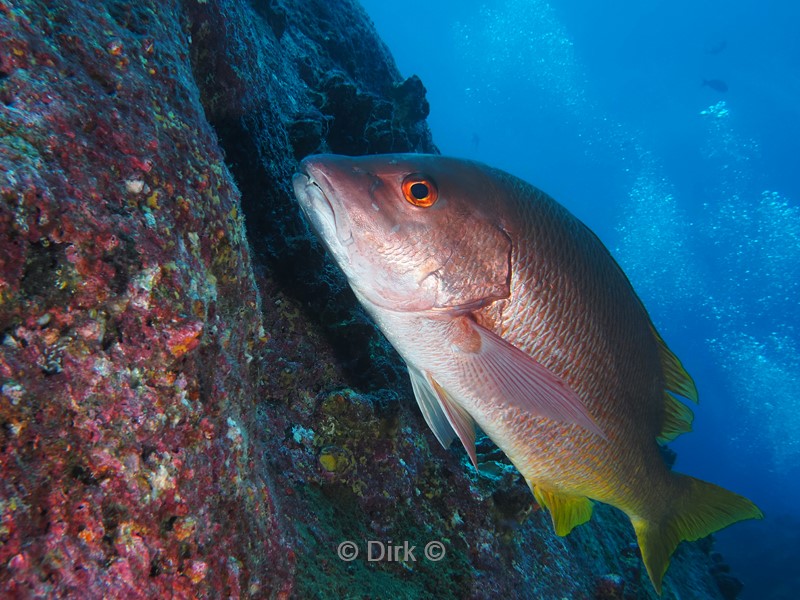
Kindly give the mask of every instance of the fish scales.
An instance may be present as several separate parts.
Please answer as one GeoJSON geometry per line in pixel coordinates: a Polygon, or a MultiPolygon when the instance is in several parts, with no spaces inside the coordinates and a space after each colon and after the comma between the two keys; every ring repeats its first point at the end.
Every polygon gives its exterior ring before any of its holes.
{"type": "MultiPolygon", "coordinates": [[[[663,464],[654,440],[661,426],[664,381],[661,373],[657,344],[648,329],[650,321],[628,281],[597,238],[549,197],[527,186],[514,186],[512,181],[509,208],[514,212],[508,216],[506,225],[515,241],[511,297],[481,309],[494,330],[565,380],[579,394],[608,437],[629,439],[637,437],[647,441],[654,455],[648,459],[663,464]]],[[[576,474],[581,473],[582,487],[598,485],[610,475],[606,471],[581,472],[580,458],[589,447],[593,456],[610,454],[603,463],[617,471],[618,485],[632,476],[643,457],[619,452],[619,447],[580,429],[539,418],[533,418],[519,437],[522,448],[510,457],[529,480],[558,484],[566,478],[571,486],[577,485],[576,474]],[[572,439],[582,452],[573,452],[553,444],[554,440],[572,439]]]]}
{"type": "Polygon", "coordinates": [[[510,175],[475,162],[430,155],[388,155],[353,158],[323,154],[305,159],[293,182],[297,199],[320,237],[346,275],[354,293],[407,364],[415,396],[428,425],[445,448],[457,437],[478,469],[474,427],[479,426],[509,458],[525,478],[537,502],[550,512],[556,534],[564,535],[591,518],[593,501],[605,502],[627,513],[633,525],[647,572],[658,594],[674,548],[683,540],[695,540],[742,519],[763,517],[751,501],[717,486],[668,470],[657,444],[691,430],[692,412],[672,394],[697,401],[695,384],[661,338],[630,283],[601,241],[566,209],[538,189],[510,175]]]}

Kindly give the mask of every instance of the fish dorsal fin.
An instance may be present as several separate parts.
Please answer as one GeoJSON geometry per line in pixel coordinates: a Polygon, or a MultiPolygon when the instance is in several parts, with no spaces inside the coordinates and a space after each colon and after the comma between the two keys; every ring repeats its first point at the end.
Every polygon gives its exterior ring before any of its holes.
{"type": "Polygon", "coordinates": [[[658,344],[661,365],[664,373],[666,389],[669,391],[684,397],[696,403],[698,402],[698,394],[696,386],[693,380],[677,357],[668,347],[654,326],[650,326],[658,344]]]}
{"type": "Polygon", "coordinates": [[[442,446],[447,449],[454,438],[458,436],[477,470],[477,458],[475,446],[475,433],[474,422],[471,416],[453,400],[451,396],[428,374],[424,374],[409,365],[408,369],[415,397],[427,423],[442,446]]]}
{"type": "Polygon", "coordinates": [[[558,536],[565,536],[571,532],[573,528],[587,522],[591,519],[593,507],[591,500],[584,496],[577,496],[567,495],[545,489],[538,485],[531,485],[533,493],[539,505],[550,512],[555,532],[558,536]]]}
{"type": "Polygon", "coordinates": [[[691,431],[694,417],[692,410],[669,393],[664,391],[665,405],[664,421],[660,432],[657,441],[662,444],[672,441],[680,435],[691,431]]]}
{"type": "Polygon", "coordinates": [[[595,422],[580,398],[561,378],[519,349],[492,332],[463,316],[460,323],[461,333],[454,342],[457,365],[465,376],[477,387],[477,392],[484,397],[493,397],[531,416],[542,417],[563,423],[575,424],[590,432],[605,438],[604,434],[595,422]],[[479,343],[474,338],[474,334],[479,335],[479,343]]]}

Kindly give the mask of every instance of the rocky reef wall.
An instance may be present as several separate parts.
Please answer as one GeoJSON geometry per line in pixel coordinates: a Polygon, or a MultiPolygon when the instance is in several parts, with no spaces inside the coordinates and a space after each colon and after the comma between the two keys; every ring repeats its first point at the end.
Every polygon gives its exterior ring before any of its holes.
{"type": "MultiPolygon", "coordinates": [[[[311,152],[366,153],[436,150],[424,120],[429,110],[419,78],[403,79],[362,9],[352,0],[61,0],[0,0],[0,523],[0,595],[5,597],[146,598],[389,598],[652,598],[628,522],[613,510],[600,507],[594,520],[565,539],[557,538],[520,478],[488,441],[480,443],[481,475],[476,474],[460,449],[442,450],[418,413],[400,361],[360,310],[341,276],[309,233],[291,197],[290,180],[299,158],[311,152]],[[400,549],[392,560],[368,560],[369,540],[400,549]],[[346,562],[336,552],[345,540],[355,542],[362,556],[346,562]],[[436,561],[423,553],[427,543],[440,542],[445,555],[436,561]]],[[[664,597],[721,598],[727,569],[707,543],[681,546],[667,578],[664,597]]]]}

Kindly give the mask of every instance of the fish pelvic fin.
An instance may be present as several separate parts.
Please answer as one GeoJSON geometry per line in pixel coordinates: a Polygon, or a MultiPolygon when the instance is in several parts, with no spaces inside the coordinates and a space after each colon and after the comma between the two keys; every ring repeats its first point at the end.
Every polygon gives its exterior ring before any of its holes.
{"type": "Polygon", "coordinates": [[[456,433],[461,441],[475,469],[479,470],[478,466],[475,442],[476,438],[474,421],[469,413],[456,402],[453,398],[432,376],[428,375],[428,379],[432,388],[434,389],[441,403],[441,405],[453,429],[456,433]]]}
{"type": "Polygon", "coordinates": [[[663,578],[669,565],[671,556],[681,541],[693,541],[707,536],[736,522],[747,519],[761,519],[764,515],[750,500],[713,484],[684,475],[673,474],[677,479],[675,487],[678,495],[674,502],[667,504],[669,512],[661,521],[635,517],[631,518],[646,569],[656,592],[661,595],[663,578]]]}
{"type": "Polygon", "coordinates": [[[468,454],[473,465],[478,470],[477,458],[475,444],[475,426],[472,418],[430,374],[409,366],[408,369],[414,394],[425,420],[442,446],[447,449],[457,435],[468,454]]]}
{"type": "Polygon", "coordinates": [[[593,507],[591,500],[584,496],[574,496],[552,491],[537,485],[530,485],[534,496],[540,506],[547,509],[551,516],[555,532],[558,536],[565,536],[571,532],[573,528],[587,522],[591,519],[593,507]]]}
{"type": "Polygon", "coordinates": [[[438,396],[430,385],[425,375],[418,370],[409,366],[408,368],[410,379],[415,397],[427,424],[433,432],[443,448],[448,448],[457,434],[452,427],[440,403],[438,396]]]}

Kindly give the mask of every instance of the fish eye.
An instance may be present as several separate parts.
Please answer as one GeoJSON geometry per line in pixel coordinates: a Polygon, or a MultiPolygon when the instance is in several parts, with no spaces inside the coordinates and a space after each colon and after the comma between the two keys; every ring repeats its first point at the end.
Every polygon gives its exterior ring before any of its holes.
{"type": "Polygon", "coordinates": [[[418,173],[414,173],[405,177],[402,184],[402,189],[405,199],[414,206],[425,208],[432,206],[438,198],[438,190],[434,181],[428,176],[418,173]]]}

